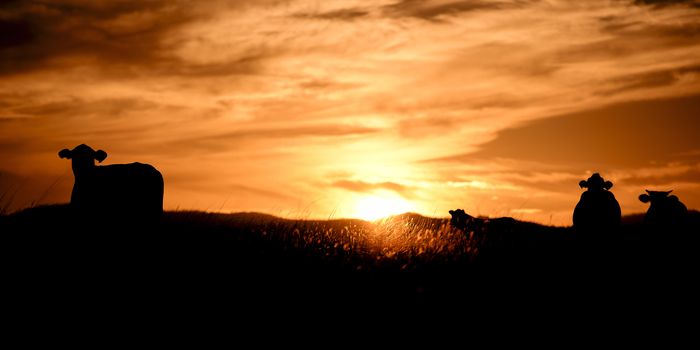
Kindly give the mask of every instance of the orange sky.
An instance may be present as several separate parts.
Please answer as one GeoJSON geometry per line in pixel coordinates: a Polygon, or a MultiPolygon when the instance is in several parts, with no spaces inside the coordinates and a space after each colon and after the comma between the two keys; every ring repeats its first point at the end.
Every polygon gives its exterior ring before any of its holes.
{"type": "Polygon", "coordinates": [[[73,181],[69,163],[56,157],[59,150],[85,143],[108,152],[107,164],[141,161],[153,164],[165,175],[165,208],[222,211],[258,211],[289,217],[370,217],[372,212],[413,211],[432,216],[448,216],[447,210],[461,207],[473,215],[507,216],[549,224],[571,225],[571,213],[581,193],[577,183],[596,170],[616,184],[612,189],[626,214],[647,209],[636,198],[645,189],[672,189],[690,208],[700,208],[700,4],[696,1],[433,0],[338,0],[144,1],[104,3],[72,0],[2,1],[0,12],[0,208],[13,210],[37,203],[68,202],[73,181]]]}

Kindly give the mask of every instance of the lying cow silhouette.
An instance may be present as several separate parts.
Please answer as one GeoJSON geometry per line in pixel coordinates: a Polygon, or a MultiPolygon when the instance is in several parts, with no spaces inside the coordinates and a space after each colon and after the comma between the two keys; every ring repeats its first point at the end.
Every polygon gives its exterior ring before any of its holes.
{"type": "Polygon", "coordinates": [[[670,195],[671,191],[652,191],[646,190],[647,193],[639,196],[639,200],[644,203],[650,203],[650,206],[645,216],[644,221],[646,225],[661,228],[667,227],[674,228],[682,227],[686,222],[688,215],[687,207],[674,195],[670,195]]]}
{"type": "Polygon", "coordinates": [[[477,218],[468,214],[462,209],[457,209],[455,210],[449,210],[451,217],[450,224],[457,229],[464,231],[477,231],[490,230],[496,232],[512,231],[517,222],[515,219],[509,217],[493,218],[477,218]]]}
{"type": "Polygon", "coordinates": [[[80,213],[89,215],[89,219],[96,219],[111,218],[117,221],[137,221],[142,220],[149,221],[158,220],[163,212],[163,204],[164,182],[161,173],[149,164],[136,163],[101,166],[95,166],[95,159],[100,163],[107,157],[107,153],[101,150],[95,151],[84,143],[72,149],[63,149],[58,153],[59,157],[72,160],[72,168],[75,180],[71,196],[71,207],[80,213]]]}
{"type": "Polygon", "coordinates": [[[579,183],[581,188],[587,188],[587,191],[583,192],[579,201],[574,210],[573,217],[573,223],[575,228],[580,231],[589,232],[595,232],[611,230],[619,226],[621,221],[621,211],[620,206],[612,192],[609,191],[613,185],[611,181],[605,181],[598,173],[594,173],[588,180],[584,180],[579,183]]]}

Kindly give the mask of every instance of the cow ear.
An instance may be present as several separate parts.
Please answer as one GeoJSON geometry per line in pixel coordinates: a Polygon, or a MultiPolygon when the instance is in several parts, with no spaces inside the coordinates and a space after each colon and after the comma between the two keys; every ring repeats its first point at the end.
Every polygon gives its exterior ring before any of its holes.
{"type": "Polygon", "coordinates": [[[58,156],[61,158],[70,159],[72,158],[71,151],[67,149],[64,149],[58,152],[58,156]]]}
{"type": "Polygon", "coordinates": [[[650,200],[650,198],[648,194],[643,194],[639,196],[639,200],[644,203],[648,203],[650,200]]]}
{"type": "Polygon", "coordinates": [[[604,189],[608,190],[612,188],[613,187],[613,183],[610,181],[605,181],[605,182],[603,186],[604,189]]]}
{"type": "Polygon", "coordinates": [[[583,180],[579,182],[580,189],[581,188],[587,188],[588,186],[588,184],[586,180],[583,180]]]}
{"type": "Polygon", "coordinates": [[[96,160],[101,163],[107,157],[107,153],[106,152],[102,150],[97,150],[99,151],[96,151],[94,156],[95,160],[96,160]]]}
{"type": "Polygon", "coordinates": [[[449,214],[453,215],[455,212],[454,210],[449,210],[449,214]]]}

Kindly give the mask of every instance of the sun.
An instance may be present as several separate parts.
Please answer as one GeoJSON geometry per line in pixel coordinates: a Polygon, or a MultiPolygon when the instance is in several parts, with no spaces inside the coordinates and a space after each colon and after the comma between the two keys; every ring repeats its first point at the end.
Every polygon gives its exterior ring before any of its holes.
{"type": "Polygon", "coordinates": [[[401,197],[395,196],[368,195],[360,198],[356,201],[354,216],[364,220],[372,221],[389,216],[414,211],[414,208],[412,204],[401,197]]]}

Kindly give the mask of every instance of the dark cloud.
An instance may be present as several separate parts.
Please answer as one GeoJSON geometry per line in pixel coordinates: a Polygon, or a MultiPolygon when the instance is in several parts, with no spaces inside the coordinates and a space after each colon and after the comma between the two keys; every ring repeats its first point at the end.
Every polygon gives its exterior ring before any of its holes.
{"type": "Polygon", "coordinates": [[[681,4],[689,5],[700,8],[700,1],[696,0],[634,0],[634,5],[652,5],[658,7],[681,4]]]}
{"type": "Polygon", "coordinates": [[[400,194],[404,195],[408,194],[411,190],[407,187],[393,182],[383,182],[375,183],[360,181],[340,180],[333,183],[331,186],[345,189],[350,191],[364,193],[370,192],[378,190],[386,190],[393,191],[400,194]]]}
{"type": "Polygon", "coordinates": [[[495,10],[522,6],[533,1],[515,1],[507,2],[480,0],[466,0],[446,2],[431,3],[430,1],[418,0],[402,0],[393,4],[384,6],[383,11],[386,15],[394,17],[412,17],[432,21],[438,21],[441,16],[446,16],[480,10],[495,10]]]}
{"type": "Polygon", "coordinates": [[[80,58],[84,60],[95,60],[103,64],[139,64],[161,60],[162,48],[161,39],[172,29],[194,18],[186,8],[165,0],[160,1],[126,2],[86,2],[79,4],[73,1],[11,2],[0,5],[1,18],[0,25],[4,33],[13,33],[10,39],[4,39],[0,47],[0,74],[20,73],[41,67],[58,65],[59,61],[80,58]]]}
{"type": "MultiPolygon", "coordinates": [[[[211,76],[230,75],[254,72],[257,68],[256,62],[267,52],[253,52],[226,62],[211,64],[194,64],[184,61],[173,53],[174,47],[167,45],[179,45],[173,33],[184,25],[207,17],[194,4],[183,1],[170,1],[166,0],[93,2],[87,1],[54,0],[38,2],[16,1],[0,3],[0,64],[0,75],[20,74],[40,69],[54,69],[77,66],[82,64],[116,76],[123,77],[140,74],[159,74],[197,76],[211,76]]],[[[234,6],[242,6],[251,3],[251,1],[236,2],[234,6]]]]}
{"type": "Polygon", "coordinates": [[[326,20],[354,20],[360,18],[366,17],[370,14],[367,10],[355,8],[356,9],[351,8],[349,9],[341,9],[332,11],[324,12],[307,12],[294,14],[293,17],[326,20]]]}
{"type": "Polygon", "coordinates": [[[667,86],[672,85],[680,81],[686,76],[700,73],[700,65],[689,66],[660,70],[625,76],[610,80],[609,83],[612,87],[601,90],[597,92],[598,95],[609,96],[624,92],[635,90],[667,86]]]}
{"type": "Polygon", "coordinates": [[[592,169],[611,169],[655,166],[681,160],[686,161],[699,160],[700,156],[692,152],[700,149],[700,124],[696,121],[700,112],[700,95],[673,99],[630,102],[587,111],[538,120],[524,125],[499,132],[496,139],[480,146],[479,150],[473,153],[453,156],[432,160],[443,162],[477,162],[486,160],[507,159],[540,163],[576,172],[592,169]]]}

